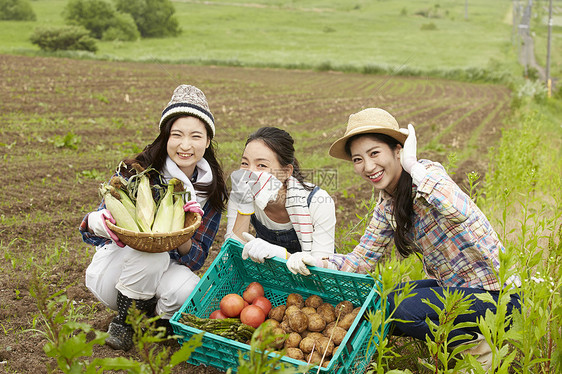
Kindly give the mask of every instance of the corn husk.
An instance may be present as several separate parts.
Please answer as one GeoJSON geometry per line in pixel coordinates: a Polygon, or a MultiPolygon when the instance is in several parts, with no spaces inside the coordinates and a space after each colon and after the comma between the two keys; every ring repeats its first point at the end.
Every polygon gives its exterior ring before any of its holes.
{"type": "Polygon", "coordinates": [[[138,226],[135,220],[126,208],[121,201],[114,197],[109,187],[103,193],[104,200],[106,208],[110,211],[112,215],[115,220],[116,225],[125,229],[136,232],[140,231],[138,226]]]}
{"type": "Polygon", "coordinates": [[[173,208],[174,204],[173,196],[174,184],[170,183],[168,186],[165,196],[161,199],[154,221],[152,228],[152,232],[158,233],[169,232],[173,231],[172,226],[174,216],[174,212],[173,208]]]}
{"type": "Polygon", "coordinates": [[[151,232],[151,228],[153,223],[156,209],[156,204],[153,198],[149,180],[147,175],[143,174],[140,178],[140,180],[137,191],[136,204],[136,219],[139,226],[143,232],[151,232]]]}

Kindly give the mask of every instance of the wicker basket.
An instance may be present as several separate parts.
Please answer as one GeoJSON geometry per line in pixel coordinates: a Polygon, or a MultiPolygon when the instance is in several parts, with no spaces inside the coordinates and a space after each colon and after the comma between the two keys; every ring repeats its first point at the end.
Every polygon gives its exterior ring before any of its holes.
{"type": "Polygon", "coordinates": [[[106,220],[107,227],[115,233],[118,238],[125,244],[139,251],[155,253],[166,252],[176,248],[189,240],[201,224],[201,217],[198,213],[187,212],[183,229],[178,231],[166,233],[151,233],[130,231],[117,226],[106,220]]]}

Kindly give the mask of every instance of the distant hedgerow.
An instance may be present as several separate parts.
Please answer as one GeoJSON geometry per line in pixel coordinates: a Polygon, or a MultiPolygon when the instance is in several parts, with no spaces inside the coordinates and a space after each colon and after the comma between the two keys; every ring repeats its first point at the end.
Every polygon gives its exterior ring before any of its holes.
{"type": "Polygon", "coordinates": [[[36,21],[36,16],[28,0],[0,0],[0,20],[32,21],[36,21]]]}
{"type": "Polygon", "coordinates": [[[89,31],[80,26],[65,26],[61,27],[40,27],[36,28],[30,38],[31,43],[39,46],[43,51],[71,50],[83,50],[93,52],[97,52],[97,46],[95,40],[89,35],[89,31]]]}

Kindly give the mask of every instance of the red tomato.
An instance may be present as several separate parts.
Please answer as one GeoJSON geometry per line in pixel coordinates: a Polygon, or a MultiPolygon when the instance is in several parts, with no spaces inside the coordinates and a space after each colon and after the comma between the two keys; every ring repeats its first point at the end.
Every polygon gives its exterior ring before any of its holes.
{"type": "Polygon", "coordinates": [[[223,314],[220,309],[217,309],[210,314],[209,318],[212,319],[222,319],[229,318],[223,314]]]}
{"type": "Polygon", "coordinates": [[[262,296],[260,296],[253,300],[252,306],[253,305],[255,305],[259,307],[263,310],[266,315],[268,315],[269,311],[272,309],[272,305],[270,301],[266,298],[262,296]]]}
{"type": "Polygon", "coordinates": [[[250,305],[244,308],[240,314],[240,318],[241,322],[247,325],[251,326],[255,328],[259,327],[259,325],[265,321],[266,315],[263,310],[259,307],[255,305],[250,305]]]}
{"type": "Polygon", "coordinates": [[[243,293],[243,297],[247,302],[251,304],[257,296],[264,296],[264,289],[263,287],[260,283],[256,282],[251,282],[247,287],[243,293]]]}
{"type": "Polygon", "coordinates": [[[222,298],[220,302],[220,310],[225,316],[230,317],[238,317],[240,313],[244,307],[244,300],[240,295],[236,294],[228,294],[222,298]]]}

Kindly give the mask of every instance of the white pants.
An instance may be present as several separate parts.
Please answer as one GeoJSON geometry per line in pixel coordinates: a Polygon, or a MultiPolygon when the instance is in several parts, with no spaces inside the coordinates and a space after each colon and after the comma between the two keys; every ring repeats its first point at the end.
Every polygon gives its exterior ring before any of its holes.
{"type": "Polygon", "coordinates": [[[116,300],[118,291],[128,298],[139,300],[148,300],[155,296],[157,297],[156,313],[165,319],[170,319],[173,315],[183,304],[197,285],[199,278],[187,267],[178,263],[170,258],[168,252],[158,253],[148,253],[135,250],[127,246],[121,248],[112,243],[102,247],[98,247],[89,266],[86,271],[86,286],[100,301],[113,310],[117,310],[116,300]]]}

